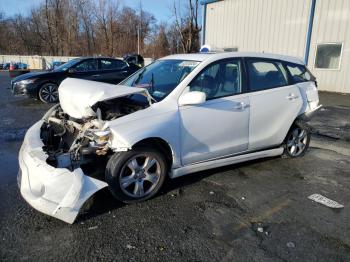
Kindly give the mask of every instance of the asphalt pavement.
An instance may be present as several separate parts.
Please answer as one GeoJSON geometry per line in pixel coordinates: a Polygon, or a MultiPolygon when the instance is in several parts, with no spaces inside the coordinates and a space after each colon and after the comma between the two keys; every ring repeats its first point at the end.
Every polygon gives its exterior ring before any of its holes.
{"type": "Polygon", "coordinates": [[[157,197],[142,203],[131,205],[124,205],[114,200],[107,189],[96,194],[92,207],[88,213],[80,215],[75,223],[71,225],[45,215],[33,209],[21,198],[16,182],[18,167],[17,156],[25,131],[42,116],[49,106],[23,97],[14,97],[9,90],[9,78],[6,72],[0,72],[0,261],[350,261],[350,116],[350,95],[321,93],[321,102],[324,106],[311,123],[314,133],[310,149],[304,157],[296,159],[280,157],[259,160],[206,171],[167,181],[165,187],[157,197]],[[307,196],[317,192],[344,205],[343,209],[335,210],[312,201],[307,196]]]}

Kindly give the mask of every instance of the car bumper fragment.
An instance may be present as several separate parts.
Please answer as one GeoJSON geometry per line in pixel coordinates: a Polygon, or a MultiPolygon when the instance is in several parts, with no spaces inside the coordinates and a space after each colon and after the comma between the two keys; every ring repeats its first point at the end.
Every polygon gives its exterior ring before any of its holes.
{"type": "Polygon", "coordinates": [[[34,208],[41,212],[69,223],[73,223],[85,201],[97,191],[107,186],[105,182],[86,176],[80,167],[72,171],[65,168],[55,168],[46,163],[47,155],[42,149],[43,144],[40,138],[40,129],[43,122],[42,120],[31,127],[27,132],[19,154],[19,164],[20,168],[18,176],[18,183],[21,194],[26,201],[34,208]]]}

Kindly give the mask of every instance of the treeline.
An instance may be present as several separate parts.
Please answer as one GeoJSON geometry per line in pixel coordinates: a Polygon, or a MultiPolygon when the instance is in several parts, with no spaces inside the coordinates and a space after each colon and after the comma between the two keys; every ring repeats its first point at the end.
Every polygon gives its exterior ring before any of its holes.
{"type": "Polygon", "coordinates": [[[141,55],[155,58],[173,53],[198,51],[200,27],[198,23],[198,0],[188,0],[184,5],[179,7],[178,3],[174,1],[173,11],[174,17],[171,23],[158,23],[153,14],[144,11],[141,6],[137,9],[123,6],[116,0],[45,0],[37,7],[31,10],[30,15],[24,16],[19,14],[12,17],[7,17],[0,12],[0,54],[34,55],[81,56],[104,55],[109,56],[121,56],[127,53],[135,53],[140,50],[141,55]]]}

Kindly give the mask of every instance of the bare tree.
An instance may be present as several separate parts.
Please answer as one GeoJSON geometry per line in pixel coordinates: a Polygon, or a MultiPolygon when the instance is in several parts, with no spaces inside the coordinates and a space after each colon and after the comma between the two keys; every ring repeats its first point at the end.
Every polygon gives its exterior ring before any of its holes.
{"type": "Polygon", "coordinates": [[[141,55],[146,56],[158,57],[177,52],[192,52],[197,50],[199,29],[197,20],[198,10],[198,1],[191,0],[187,3],[184,15],[180,15],[180,8],[175,10],[176,22],[169,25],[162,23],[158,24],[153,15],[147,12],[140,5],[140,10],[124,6],[121,9],[119,0],[46,0],[32,10],[28,16],[18,15],[7,18],[0,12],[0,53],[9,54],[67,55],[72,56],[95,55],[121,56],[127,53],[137,53],[138,33],[141,55]]]}
{"type": "Polygon", "coordinates": [[[188,53],[194,52],[198,51],[199,47],[199,35],[201,28],[198,23],[198,18],[199,0],[188,0],[184,15],[181,15],[181,12],[177,6],[175,1],[173,9],[175,18],[175,27],[177,30],[180,37],[180,40],[183,52],[188,53]]]}

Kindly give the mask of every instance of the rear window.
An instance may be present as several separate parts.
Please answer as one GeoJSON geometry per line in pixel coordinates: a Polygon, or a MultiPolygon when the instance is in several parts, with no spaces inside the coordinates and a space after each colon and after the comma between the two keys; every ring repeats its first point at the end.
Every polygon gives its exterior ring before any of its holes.
{"type": "Polygon", "coordinates": [[[251,91],[258,91],[287,85],[288,83],[287,78],[287,74],[283,66],[280,62],[274,61],[249,59],[247,62],[249,78],[250,88],[251,91]]]}
{"type": "Polygon", "coordinates": [[[298,83],[303,82],[312,81],[314,78],[305,66],[301,65],[293,64],[289,64],[289,62],[286,66],[292,78],[293,83],[298,83]]]}

